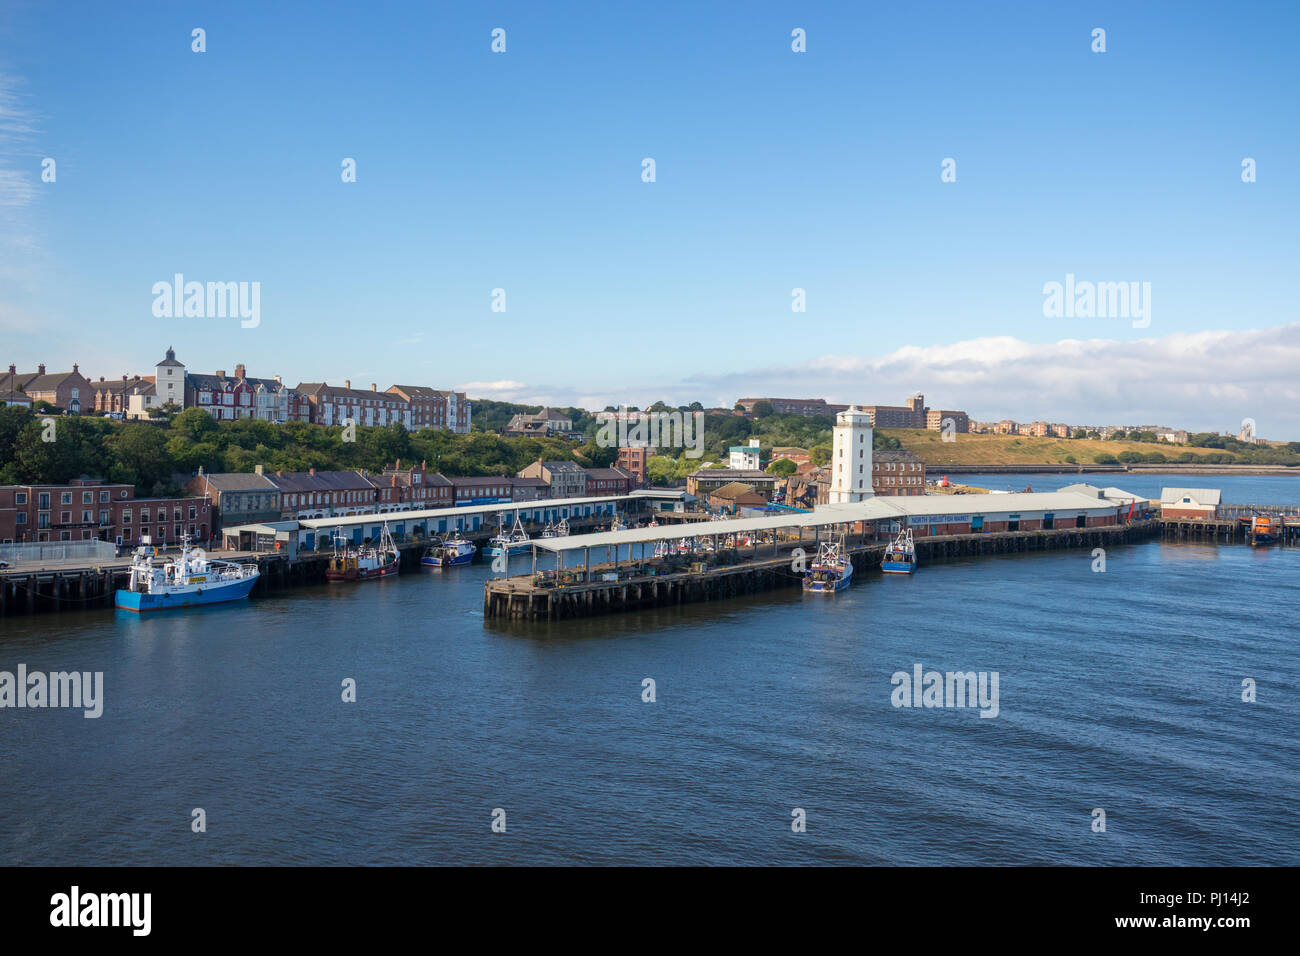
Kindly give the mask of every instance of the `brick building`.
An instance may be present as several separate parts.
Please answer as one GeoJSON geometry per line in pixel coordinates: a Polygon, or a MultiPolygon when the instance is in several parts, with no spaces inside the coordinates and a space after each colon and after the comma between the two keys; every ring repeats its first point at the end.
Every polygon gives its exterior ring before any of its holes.
{"type": "Polygon", "coordinates": [[[591,468],[585,469],[586,480],[585,495],[589,497],[628,495],[634,486],[635,478],[631,473],[614,466],[614,468],[591,468]]]}
{"type": "Polygon", "coordinates": [[[455,505],[506,503],[513,501],[513,478],[506,476],[485,476],[483,477],[453,477],[449,479],[452,485],[455,505]]]}
{"type": "Polygon", "coordinates": [[[75,362],[70,372],[47,373],[44,363],[38,365],[37,372],[18,372],[15,365],[10,365],[7,374],[0,376],[0,395],[5,396],[6,403],[25,404],[17,400],[23,394],[33,403],[44,401],[71,414],[80,414],[83,410],[90,411],[93,404],[93,391],[90,382],[80,374],[78,366],[75,362]]]}
{"type": "Polygon", "coordinates": [[[649,484],[648,473],[648,465],[649,449],[645,447],[630,447],[620,446],[617,451],[616,466],[632,475],[634,479],[634,487],[643,487],[649,484]]]}
{"type": "Polygon", "coordinates": [[[761,402],[768,402],[776,415],[799,415],[807,417],[833,417],[840,411],[845,410],[850,406],[830,404],[823,399],[750,398],[737,399],[736,405],[741,406],[746,415],[753,415],[755,406],[761,402]]]}
{"type": "Polygon", "coordinates": [[[262,523],[281,519],[281,494],[278,488],[261,473],[205,473],[200,466],[198,475],[186,484],[186,489],[191,495],[209,497],[213,507],[211,530],[215,536],[222,528],[251,523],[262,523]]]}
{"type": "Polygon", "coordinates": [[[177,544],[187,534],[200,541],[206,541],[212,528],[209,501],[203,496],[136,499],[132,485],[114,483],[106,484],[96,479],[82,478],[64,485],[20,485],[0,487],[0,542],[22,542],[103,540],[133,547],[145,535],[155,544],[177,544]]]}
{"type": "Polygon", "coordinates": [[[904,450],[874,450],[872,458],[872,489],[874,494],[879,495],[912,496],[925,494],[925,464],[921,459],[911,452],[904,450]]]}
{"type": "Polygon", "coordinates": [[[550,498],[584,497],[587,492],[587,478],[585,470],[574,461],[543,461],[539,459],[518,472],[517,476],[523,478],[541,478],[548,483],[550,498]]]}
{"type": "Polygon", "coordinates": [[[389,391],[379,392],[376,384],[372,384],[370,390],[352,389],[350,380],[345,380],[344,386],[330,386],[326,383],[300,383],[295,390],[307,398],[311,406],[311,422],[323,425],[341,425],[349,421],[361,426],[384,426],[394,423],[401,423],[408,429],[412,428],[410,402],[400,394],[389,391]]]}

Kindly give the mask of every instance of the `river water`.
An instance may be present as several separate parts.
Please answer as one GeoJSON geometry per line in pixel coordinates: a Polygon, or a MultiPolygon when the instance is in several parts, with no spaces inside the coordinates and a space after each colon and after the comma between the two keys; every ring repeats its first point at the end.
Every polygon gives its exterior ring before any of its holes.
{"type": "MultiPolygon", "coordinates": [[[[1101,487],[1117,487],[1132,494],[1158,500],[1161,496],[1161,488],[1171,487],[1221,489],[1223,503],[1266,505],[1300,505],[1300,475],[1274,475],[1258,476],[1232,475],[1181,475],[1134,473],[1086,473],[1082,474],[989,474],[951,475],[950,482],[997,490],[1020,492],[1031,486],[1034,491],[1053,491],[1070,484],[1082,482],[1101,487]]],[[[942,473],[935,470],[930,478],[942,473]]]]}
{"type": "Polygon", "coordinates": [[[0,620],[0,669],[104,671],[104,712],[97,720],[71,710],[0,709],[0,864],[419,864],[448,863],[969,864],[1298,864],[1299,671],[1294,628],[1300,549],[1152,542],[1111,549],[1101,573],[1087,551],[981,558],[924,566],[911,578],[862,573],[847,592],[818,597],[791,590],[729,601],[554,624],[488,624],[481,615],[484,564],[364,583],[294,589],[227,606],[145,616],[101,610],[0,620]],[[977,709],[893,707],[891,674],[924,670],[998,672],[998,716],[983,719],[977,709]],[[356,680],[357,702],[341,701],[343,679],[356,680]],[[207,832],[191,832],[193,809],[206,812],[207,832]],[[1242,702],[1245,678],[1257,682],[1257,702],[1242,702]],[[1094,808],[1106,811],[1106,832],[1092,832],[1094,808]],[[642,702],[643,678],[655,680],[656,701],[642,702]],[[791,831],[794,809],[806,811],[806,832],[791,831]],[[492,833],[493,810],[505,811],[506,832],[492,833]]]}

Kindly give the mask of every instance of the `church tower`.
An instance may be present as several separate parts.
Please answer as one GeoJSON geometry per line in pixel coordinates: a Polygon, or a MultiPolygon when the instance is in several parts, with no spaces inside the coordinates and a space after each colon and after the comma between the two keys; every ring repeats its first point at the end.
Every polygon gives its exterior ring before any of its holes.
{"type": "Polygon", "coordinates": [[[832,478],[829,499],[831,504],[858,502],[873,497],[872,472],[872,449],[873,431],[869,414],[854,405],[837,415],[833,435],[832,478]]]}

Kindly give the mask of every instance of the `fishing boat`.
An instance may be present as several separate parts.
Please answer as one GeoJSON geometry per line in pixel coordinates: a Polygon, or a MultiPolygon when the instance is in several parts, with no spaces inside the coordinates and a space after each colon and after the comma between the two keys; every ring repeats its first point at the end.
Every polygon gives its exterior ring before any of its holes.
{"type": "Polygon", "coordinates": [[[528,551],[531,545],[531,538],[523,527],[517,512],[513,527],[509,533],[503,532],[491,538],[484,550],[485,555],[495,556],[520,554],[528,551]]]}
{"type": "Polygon", "coordinates": [[[352,581],[369,580],[398,574],[400,565],[399,554],[389,531],[388,525],[385,521],[382,526],[378,544],[353,548],[344,536],[334,537],[334,549],[325,573],[326,579],[330,581],[352,581]]]}
{"type": "Polygon", "coordinates": [[[427,549],[421,560],[422,566],[447,567],[468,564],[472,561],[477,549],[473,543],[462,538],[457,535],[427,549]]]}
{"type": "Polygon", "coordinates": [[[1254,515],[1250,520],[1248,531],[1249,542],[1252,547],[1264,546],[1274,543],[1278,540],[1277,524],[1269,516],[1259,515],[1254,515]]]}
{"type": "Polygon", "coordinates": [[[561,519],[558,524],[552,524],[548,522],[546,527],[541,534],[541,538],[546,539],[551,539],[559,537],[567,537],[570,533],[567,519],[561,519]]]}
{"type": "Polygon", "coordinates": [[[183,541],[181,554],[172,560],[156,564],[150,548],[141,546],[135,553],[131,567],[128,588],[115,591],[115,607],[140,612],[229,602],[247,597],[260,575],[256,565],[208,559],[203,549],[192,547],[188,535],[183,541]]]}
{"type": "Polygon", "coordinates": [[[838,541],[823,542],[820,546],[817,557],[805,573],[803,583],[803,590],[816,593],[831,593],[848,587],[853,575],[853,566],[844,548],[843,538],[838,541]]]}
{"type": "Polygon", "coordinates": [[[895,539],[887,548],[882,559],[881,570],[886,573],[898,573],[909,574],[914,571],[916,563],[915,549],[912,530],[909,526],[900,531],[895,539]]]}

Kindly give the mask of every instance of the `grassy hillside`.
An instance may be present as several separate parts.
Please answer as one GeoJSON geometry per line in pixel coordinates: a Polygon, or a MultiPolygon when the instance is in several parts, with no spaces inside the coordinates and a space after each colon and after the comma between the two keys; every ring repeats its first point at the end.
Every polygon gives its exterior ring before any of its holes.
{"type": "Polygon", "coordinates": [[[902,447],[914,453],[929,465],[938,466],[946,464],[981,465],[1052,464],[1096,464],[1097,456],[1117,456],[1125,451],[1143,454],[1161,453],[1172,463],[1188,453],[1202,459],[1207,455],[1223,456],[1224,452],[1218,449],[1156,443],[1049,438],[984,434],[957,434],[953,442],[943,442],[941,434],[935,431],[903,429],[881,429],[881,434],[896,438],[902,447]]]}

